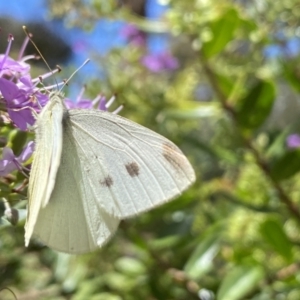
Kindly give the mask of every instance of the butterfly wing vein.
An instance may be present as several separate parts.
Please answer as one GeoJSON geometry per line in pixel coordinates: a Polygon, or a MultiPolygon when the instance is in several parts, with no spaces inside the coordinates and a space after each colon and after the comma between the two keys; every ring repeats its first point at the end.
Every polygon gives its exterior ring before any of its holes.
{"type": "Polygon", "coordinates": [[[191,184],[195,179],[194,171],[187,159],[182,153],[177,146],[162,136],[142,126],[116,115],[100,111],[71,110],[69,118],[66,126],[74,140],[75,146],[78,150],[80,165],[84,168],[94,195],[101,207],[110,214],[120,219],[127,218],[148,210],[172,199],[177,196],[191,184]]]}
{"type": "Polygon", "coordinates": [[[112,237],[118,226],[120,219],[131,217],[173,199],[195,181],[195,175],[193,169],[187,159],[176,145],[158,134],[142,126],[116,115],[96,110],[72,110],[68,111],[60,107],[58,111],[48,108],[43,114],[49,113],[54,114],[55,124],[51,124],[50,132],[44,132],[47,128],[47,120],[42,122],[40,116],[38,120],[42,137],[37,142],[37,148],[29,185],[29,215],[26,225],[26,240],[29,241],[32,233],[40,238],[47,245],[57,250],[69,253],[81,253],[91,251],[98,247],[103,245],[112,237]],[[56,148],[55,133],[60,127],[62,132],[62,147],[61,158],[57,164],[57,159],[60,149],[56,148]],[[54,163],[54,171],[45,179],[43,171],[54,163]],[[50,136],[52,140],[48,150],[49,141],[43,139],[50,136]],[[45,195],[47,204],[44,208],[42,205],[45,195]],[[60,119],[59,110],[63,112],[63,120],[60,119]],[[49,185],[52,192],[49,200],[49,185]],[[51,153],[55,153],[54,160],[51,153]],[[54,186],[52,191],[52,181],[54,186]],[[57,172],[56,176],[52,175],[57,172]]]}

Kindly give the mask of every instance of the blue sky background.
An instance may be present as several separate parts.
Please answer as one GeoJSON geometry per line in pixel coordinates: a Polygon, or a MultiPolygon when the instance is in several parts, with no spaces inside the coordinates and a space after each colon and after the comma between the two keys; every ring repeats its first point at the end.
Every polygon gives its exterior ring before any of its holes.
{"type": "MultiPolygon", "coordinates": [[[[72,46],[77,44],[80,40],[86,47],[92,51],[97,51],[101,53],[106,53],[112,47],[124,45],[124,40],[119,36],[120,29],[124,23],[123,21],[113,22],[103,19],[98,22],[92,32],[86,32],[77,28],[67,29],[64,27],[62,21],[48,21],[46,3],[44,0],[26,0],[26,5],[20,5],[20,0],[9,0],[9,2],[5,1],[0,1],[0,16],[6,16],[15,18],[26,25],[26,22],[33,21],[45,22],[49,28],[58,33],[72,46]]],[[[149,34],[148,41],[149,51],[154,52],[163,51],[167,45],[167,41],[165,36],[161,34],[149,34]]],[[[157,19],[166,11],[167,7],[159,4],[157,0],[147,0],[146,5],[146,14],[148,18],[157,19]]],[[[77,64],[83,61],[87,58],[76,57],[76,54],[74,60],[77,64]]]]}
{"type": "MultiPolygon", "coordinates": [[[[74,66],[78,67],[83,61],[90,57],[90,53],[97,52],[103,55],[113,47],[118,46],[122,47],[125,41],[119,36],[120,28],[125,24],[121,21],[117,22],[111,22],[103,19],[98,22],[92,32],[85,32],[77,28],[67,29],[64,27],[62,21],[48,21],[48,13],[45,0],[10,0],[8,1],[0,1],[0,16],[6,16],[15,18],[23,22],[35,21],[45,22],[48,27],[54,31],[60,34],[73,49],[77,47],[79,42],[86,51],[79,51],[75,52],[71,62],[74,66]]],[[[270,58],[287,55],[297,55],[300,50],[300,42],[299,37],[287,40],[285,54],[281,47],[276,44],[267,46],[265,50],[265,55],[270,58]]],[[[168,39],[167,35],[161,34],[149,34],[147,39],[149,52],[156,53],[168,48],[168,39]]],[[[169,7],[159,4],[159,0],[146,0],[146,16],[151,19],[158,19],[169,7]]],[[[96,70],[91,62],[80,74],[90,73],[96,70]]]]}
{"type": "MultiPolygon", "coordinates": [[[[78,28],[66,29],[63,25],[63,21],[57,20],[53,21],[49,21],[48,16],[48,12],[45,0],[11,0],[7,1],[0,1],[0,16],[5,17],[11,17],[26,24],[31,21],[43,22],[52,30],[60,35],[71,47],[73,51],[73,55],[69,63],[77,68],[88,58],[91,57],[91,53],[97,52],[103,55],[113,47],[121,47],[125,45],[125,40],[120,35],[120,30],[124,23],[123,21],[110,21],[103,19],[98,21],[95,25],[94,31],[86,32],[78,28]],[[21,4],[21,2],[26,3],[26,5],[21,4]],[[76,51],[79,47],[80,51],[76,51]]],[[[147,43],[149,52],[156,53],[163,51],[168,47],[168,39],[166,35],[162,34],[153,34],[149,33],[147,43]]],[[[147,17],[151,19],[157,19],[167,10],[167,6],[159,4],[157,0],[147,0],[145,9],[147,17]]],[[[91,62],[76,75],[77,81],[81,81],[82,83],[86,83],[91,75],[96,76],[101,76],[100,69],[91,62]]],[[[76,90],[80,89],[77,86],[76,90]]]]}

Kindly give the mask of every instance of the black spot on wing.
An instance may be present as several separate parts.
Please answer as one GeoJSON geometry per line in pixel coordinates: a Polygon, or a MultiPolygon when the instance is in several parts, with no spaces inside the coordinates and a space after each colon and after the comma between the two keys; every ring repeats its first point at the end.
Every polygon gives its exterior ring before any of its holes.
{"type": "Polygon", "coordinates": [[[100,181],[100,184],[104,186],[109,188],[109,187],[113,185],[113,181],[112,177],[108,176],[106,177],[105,177],[103,181],[100,181]]]}
{"type": "Polygon", "coordinates": [[[139,175],[139,171],[140,171],[138,164],[135,162],[131,162],[133,163],[129,163],[125,165],[126,169],[128,173],[131,177],[134,177],[139,175]]]}
{"type": "Polygon", "coordinates": [[[166,142],[166,143],[163,144],[163,150],[162,148],[164,158],[171,164],[174,169],[178,171],[183,169],[185,161],[185,157],[184,156],[181,152],[174,144],[166,142]]]}

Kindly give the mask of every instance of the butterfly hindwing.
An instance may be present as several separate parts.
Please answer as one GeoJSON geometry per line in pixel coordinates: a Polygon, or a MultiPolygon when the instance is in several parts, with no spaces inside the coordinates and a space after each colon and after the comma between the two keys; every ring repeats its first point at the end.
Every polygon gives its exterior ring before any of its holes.
{"type": "Polygon", "coordinates": [[[76,254],[81,253],[88,252],[104,245],[112,236],[115,232],[119,224],[119,220],[110,215],[102,209],[95,198],[79,159],[76,149],[70,137],[64,131],[63,142],[63,147],[61,163],[56,178],[56,183],[48,205],[40,210],[34,231],[34,235],[38,237],[41,241],[50,247],[59,251],[76,254]]]}

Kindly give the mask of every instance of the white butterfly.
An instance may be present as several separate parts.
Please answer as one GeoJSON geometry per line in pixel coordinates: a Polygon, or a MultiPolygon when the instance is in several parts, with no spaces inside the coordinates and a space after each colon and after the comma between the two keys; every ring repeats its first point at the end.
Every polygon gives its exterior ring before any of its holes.
{"type": "Polygon", "coordinates": [[[196,174],[187,159],[177,147],[172,142],[158,134],[144,127],[115,114],[98,110],[76,109],[67,110],[63,100],[63,96],[59,92],[55,92],[50,95],[50,100],[37,117],[36,126],[36,148],[29,181],[29,203],[27,219],[25,227],[25,243],[27,247],[32,235],[37,236],[43,243],[56,250],[72,254],[88,252],[104,245],[112,236],[116,230],[121,219],[129,218],[157,206],[174,198],[194,182],[196,174]]]}

